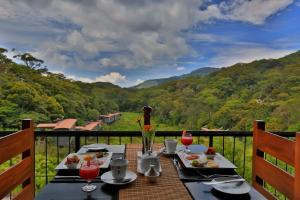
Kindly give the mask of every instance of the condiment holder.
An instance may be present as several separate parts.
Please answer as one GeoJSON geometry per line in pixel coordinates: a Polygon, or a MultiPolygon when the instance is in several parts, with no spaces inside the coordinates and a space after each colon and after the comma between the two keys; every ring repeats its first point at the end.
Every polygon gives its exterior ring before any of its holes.
{"type": "Polygon", "coordinates": [[[157,177],[159,177],[160,173],[155,169],[155,165],[153,165],[151,164],[149,169],[146,171],[144,175],[145,175],[146,178],[147,176],[147,180],[151,183],[155,183],[157,181],[157,177]]]}

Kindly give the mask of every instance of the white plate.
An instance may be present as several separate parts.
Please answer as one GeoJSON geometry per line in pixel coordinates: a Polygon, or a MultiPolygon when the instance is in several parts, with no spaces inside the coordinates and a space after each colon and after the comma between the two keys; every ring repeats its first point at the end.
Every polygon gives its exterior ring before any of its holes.
{"type": "MultiPolygon", "coordinates": [[[[213,188],[218,191],[228,194],[239,195],[246,194],[250,192],[251,188],[247,182],[243,181],[244,182],[239,182],[223,183],[212,185],[213,188]]],[[[221,177],[219,178],[213,179],[213,181],[219,181],[226,180],[229,178],[221,177]]]]}
{"type": "MultiPolygon", "coordinates": [[[[187,160],[185,157],[189,155],[183,152],[176,152],[176,153],[181,160],[185,167],[187,168],[200,169],[198,168],[205,169],[234,169],[238,168],[227,159],[220,154],[218,153],[217,152],[214,158],[214,161],[217,165],[218,163],[218,168],[206,167],[207,166],[201,167],[195,167],[191,165],[192,161],[193,160],[187,160]]],[[[201,157],[205,157],[205,154],[197,154],[201,157]]]]}
{"type": "Polygon", "coordinates": [[[113,185],[125,185],[130,183],[136,180],[137,178],[137,174],[129,170],[128,171],[127,169],[126,174],[124,179],[131,179],[130,181],[126,182],[116,182],[116,180],[113,180],[112,172],[110,171],[109,171],[105,173],[101,176],[101,180],[105,183],[113,185]]]}
{"type": "MultiPolygon", "coordinates": [[[[100,168],[108,168],[110,163],[111,157],[112,159],[112,154],[114,153],[110,152],[106,152],[109,154],[106,156],[101,158],[97,158],[97,160],[102,161],[104,161],[102,165],[100,165],[100,168]]],[[[66,157],[65,157],[55,169],[56,170],[71,170],[73,169],[69,169],[65,164],[67,158],[70,154],[69,155],[66,157]]],[[[78,170],[80,168],[82,161],[83,163],[83,158],[85,154],[76,154],[80,160],[75,169],[76,170],[78,170]]],[[[86,153],[89,154],[93,154],[91,151],[90,153],[86,153]]],[[[73,153],[70,155],[74,155],[74,153],[73,153]]]]}
{"type": "Polygon", "coordinates": [[[87,151],[91,150],[89,151],[100,151],[106,149],[107,149],[108,146],[105,144],[92,144],[88,145],[82,146],[87,149],[89,150],[87,151]]]}

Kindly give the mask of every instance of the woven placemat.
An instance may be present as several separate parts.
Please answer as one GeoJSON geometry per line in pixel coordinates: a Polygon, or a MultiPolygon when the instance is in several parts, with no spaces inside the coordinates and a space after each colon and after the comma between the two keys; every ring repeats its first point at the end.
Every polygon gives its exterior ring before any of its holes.
{"type": "MultiPolygon", "coordinates": [[[[177,171],[174,167],[170,158],[164,157],[160,157],[160,162],[162,166],[162,172],[156,183],[149,183],[144,176],[137,173],[137,152],[142,149],[142,145],[138,144],[128,144],[126,147],[126,157],[129,161],[128,168],[138,174],[138,177],[136,181],[126,187],[119,190],[119,199],[122,200],[140,200],[160,200],[169,199],[188,200],[192,199],[189,193],[183,184],[178,177],[177,171]]],[[[157,150],[163,146],[156,143],[153,148],[157,150]]]]}

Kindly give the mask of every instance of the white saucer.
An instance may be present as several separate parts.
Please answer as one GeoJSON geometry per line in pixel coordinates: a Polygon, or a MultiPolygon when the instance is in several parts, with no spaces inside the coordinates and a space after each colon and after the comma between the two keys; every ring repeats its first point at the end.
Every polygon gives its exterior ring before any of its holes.
{"type": "Polygon", "coordinates": [[[162,154],[166,156],[170,156],[176,154],[176,152],[170,153],[166,152],[166,150],[165,148],[162,152],[162,154]]]}
{"type": "Polygon", "coordinates": [[[125,185],[130,183],[136,180],[137,178],[137,174],[129,170],[128,171],[127,169],[126,174],[124,179],[131,179],[130,181],[124,182],[118,182],[112,177],[112,173],[113,172],[109,171],[105,173],[101,176],[101,180],[105,183],[113,185],[125,185]]]}

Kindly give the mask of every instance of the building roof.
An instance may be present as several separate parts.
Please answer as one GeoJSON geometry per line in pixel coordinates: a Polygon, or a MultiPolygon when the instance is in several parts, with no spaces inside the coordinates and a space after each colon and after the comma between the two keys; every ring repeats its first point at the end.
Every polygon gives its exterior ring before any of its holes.
{"type": "Polygon", "coordinates": [[[46,128],[51,129],[56,128],[54,127],[58,124],[56,123],[41,123],[37,125],[37,128],[46,128]]]}
{"type": "Polygon", "coordinates": [[[120,115],[122,114],[118,112],[116,113],[112,113],[105,115],[100,115],[100,117],[105,118],[109,118],[115,116],[120,115]]]}
{"type": "Polygon", "coordinates": [[[101,122],[99,121],[95,122],[91,122],[83,127],[82,130],[89,131],[90,131],[94,130],[97,126],[101,124],[101,122]]]}
{"type": "Polygon", "coordinates": [[[65,119],[61,121],[57,123],[57,124],[54,129],[69,129],[73,128],[77,120],[78,119],[65,119]]]}

